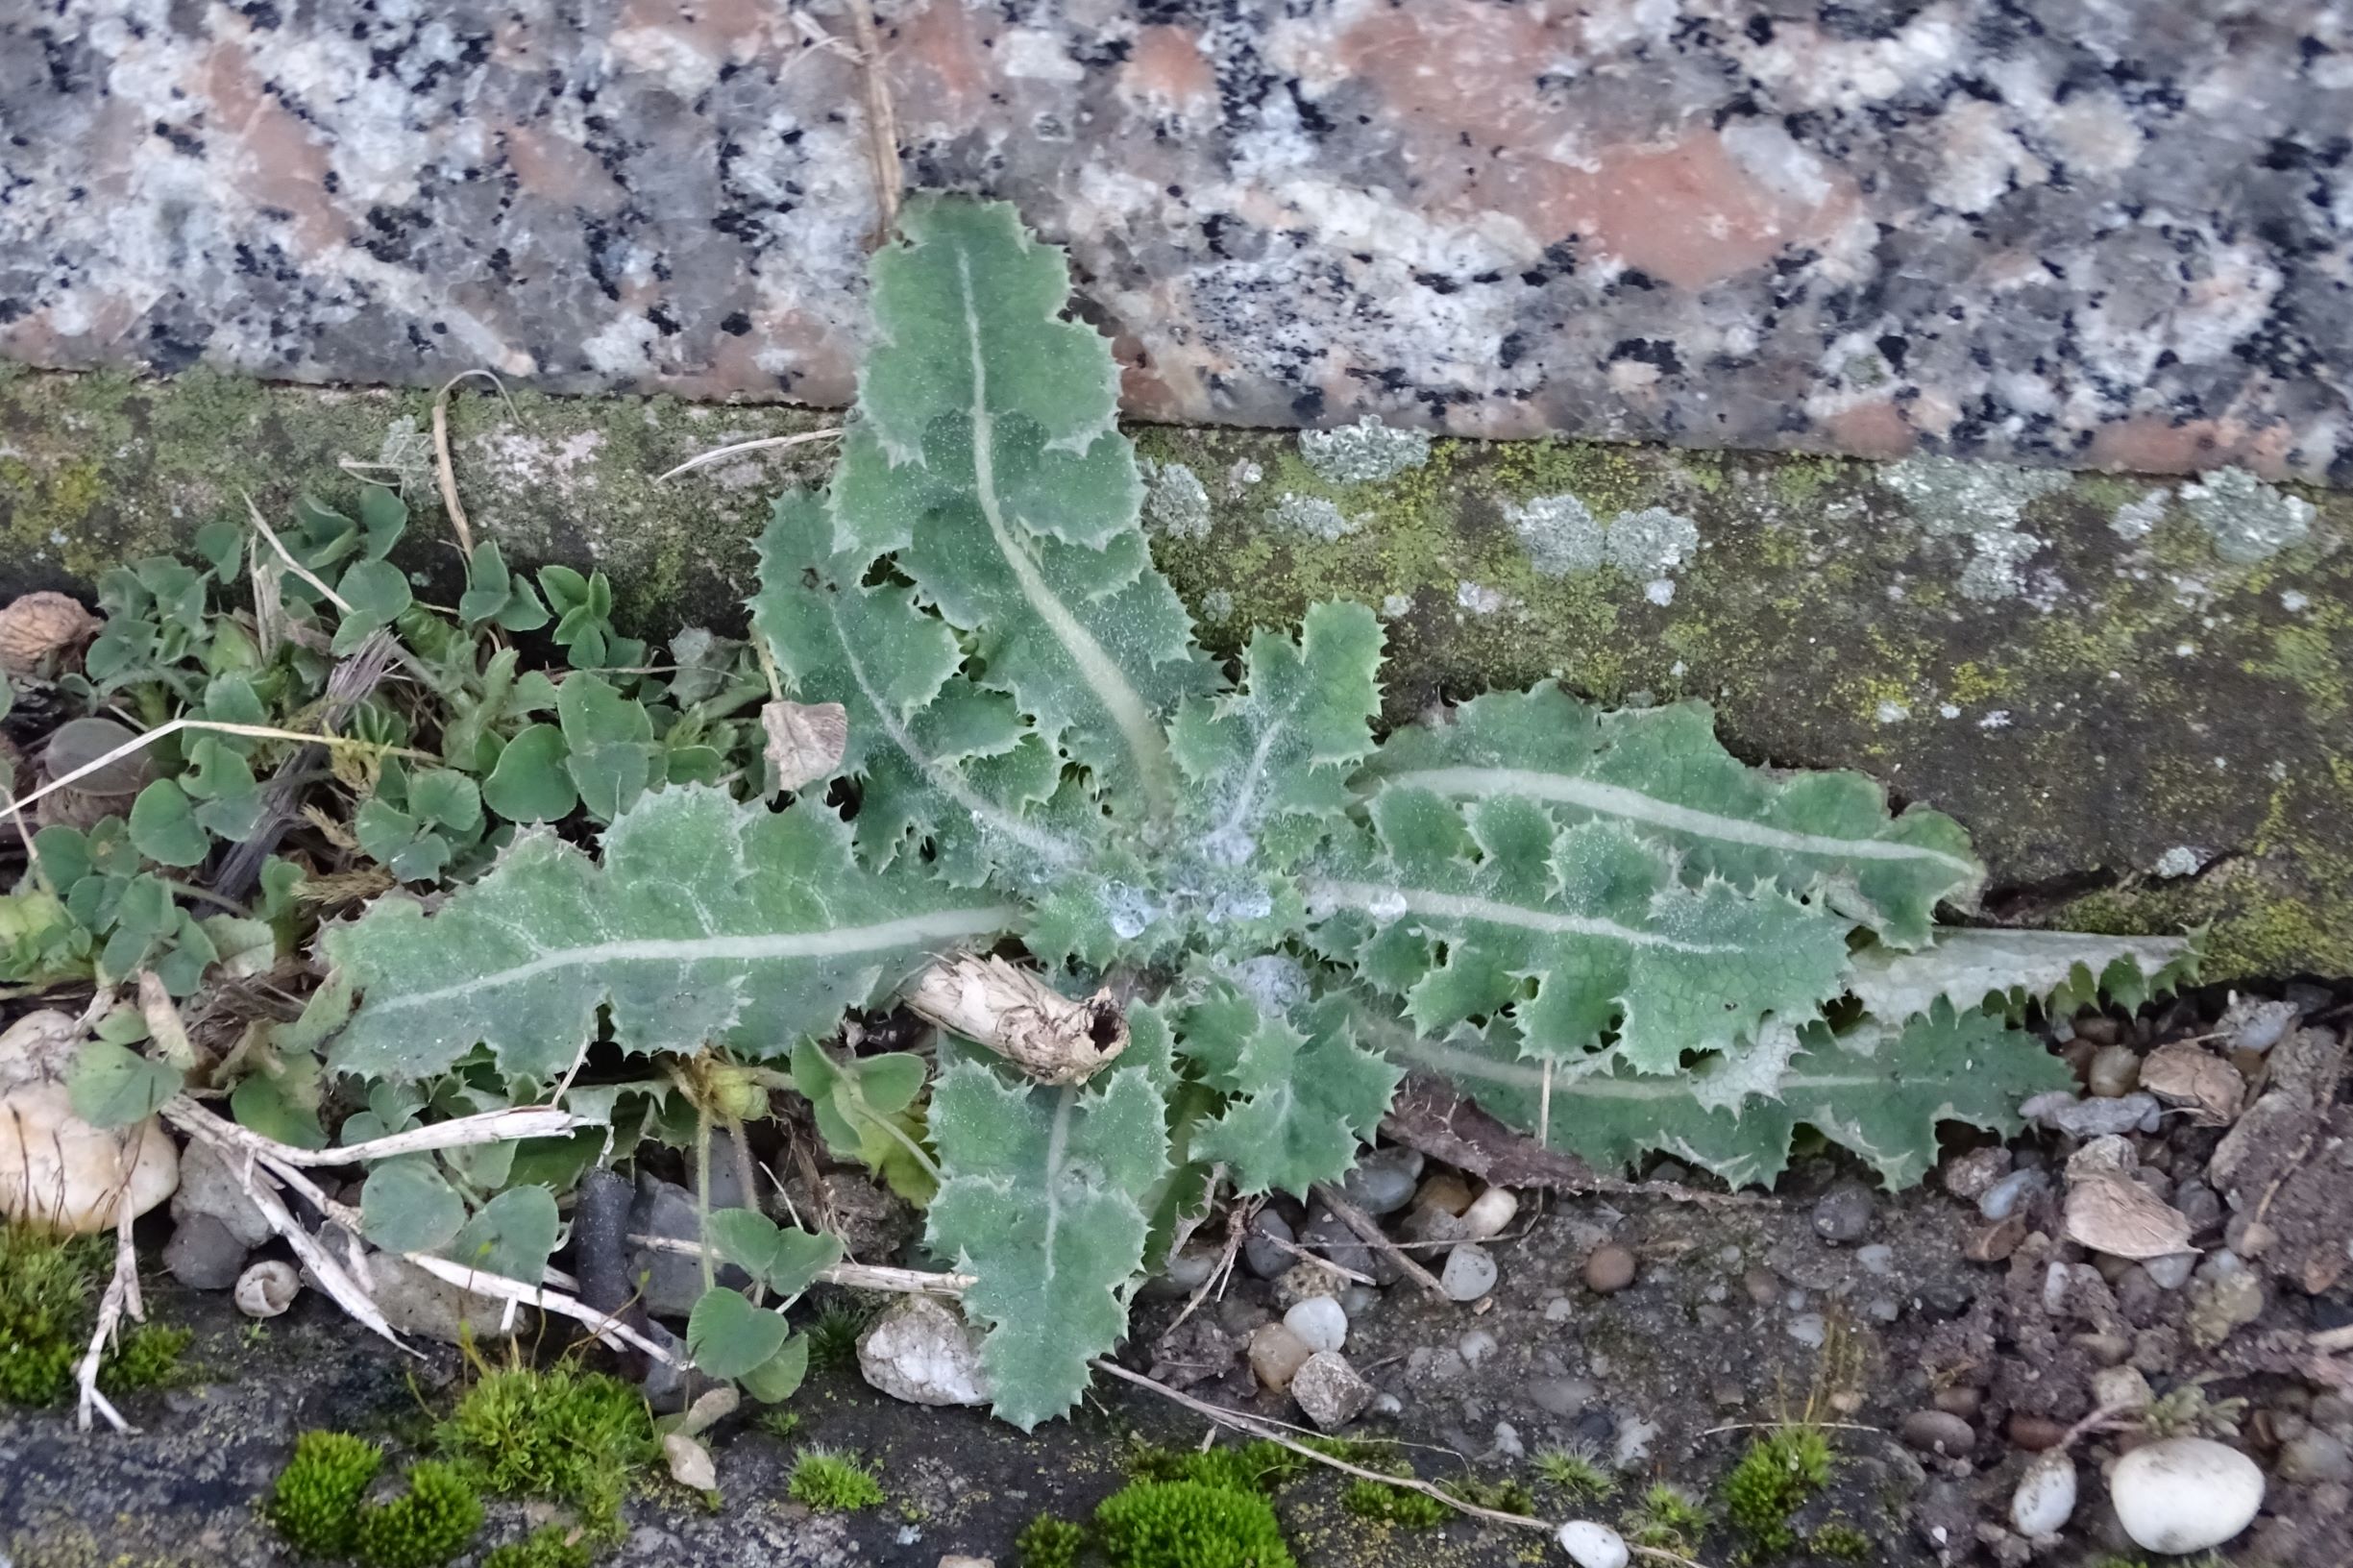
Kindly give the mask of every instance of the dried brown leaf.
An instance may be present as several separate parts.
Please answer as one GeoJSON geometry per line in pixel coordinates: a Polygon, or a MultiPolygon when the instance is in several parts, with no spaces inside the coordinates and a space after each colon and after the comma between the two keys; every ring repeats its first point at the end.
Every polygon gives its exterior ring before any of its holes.
{"type": "Polygon", "coordinates": [[[52,591],[37,591],[21,596],[0,610],[0,670],[14,674],[34,674],[53,656],[61,654],[103,630],[104,622],[91,615],[84,605],[69,596],[52,591]]]}
{"type": "Polygon", "coordinates": [[[2140,1086],[2170,1105],[2190,1108],[2199,1125],[2221,1126],[2236,1120],[2243,1107],[2246,1083],[2235,1066],[2199,1046],[2183,1041],[2159,1047],[2143,1062],[2140,1086]]]}
{"type": "Polygon", "coordinates": [[[767,739],[764,753],[772,770],[772,784],[779,790],[797,790],[810,783],[829,776],[840,765],[847,741],[846,710],[841,702],[803,704],[788,700],[773,700],[762,706],[760,718],[767,739]]]}
{"type": "Polygon", "coordinates": [[[2113,1172],[2097,1171],[2071,1182],[2065,1202],[2065,1231],[2068,1237],[2092,1250],[2122,1258],[2139,1260],[2193,1252],[2189,1219],[2137,1182],[2113,1172]]]}

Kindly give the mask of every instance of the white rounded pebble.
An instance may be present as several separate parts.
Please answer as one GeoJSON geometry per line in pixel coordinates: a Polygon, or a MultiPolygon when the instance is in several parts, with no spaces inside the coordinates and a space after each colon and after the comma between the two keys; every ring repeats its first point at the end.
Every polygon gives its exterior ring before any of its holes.
{"type": "Polygon", "coordinates": [[[2111,1501],[2127,1534],[2143,1549],[2171,1555],[2189,1555],[2218,1546],[2239,1534],[2253,1521],[2262,1505],[2267,1482],[2261,1470],[2249,1458],[2218,1442],[2194,1436],[2165,1439],[2132,1451],[2117,1463],[2110,1479],[2111,1501]]]}
{"type": "Polygon", "coordinates": [[[2187,1253],[2167,1255],[2143,1261],[2142,1266],[2162,1290],[2176,1290],[2190,1279],[2197,1255],[2187,1253]]]}
{"type": "Polygon", "coordinates": [[[1483,1241],[1501,1234],[1511,1222],[1518,1209],[1518,1200],[1515,1193],[1505,1188],[1489,1187],[1475,1199],[1460,1216],[1468,1240],[1483,1241]]]}
{"type": "Polygon", "coordinates": [[[1558,1542],[1566,1554],[1581,1568],[1625,1568],[1630,1556],[1627,1544],[1614,1529],[1593,1521],[1575,1520],[1562,1524],[1557,1533],[1558,1542]]]}
{"type": "Polygon", "coordinates": [[[1854,1255],[1856,1261],[1870,1275],[1884,1277],[1893,1272],[1895,1259],[1892,1247],[1884,1243],[1873,1243],[1857,1249],[1854,1255]]]}
{"type": "Polygon", "coordinates": [[[1465,1332],[1458,1341],[1457,1349],[1467,1366],[1475,1369],[1494,1355],[1500,1347],[1496,1337],[1484,1329],[1474,1328],[1465,1332]]]}
{"type": "Polygon", "coordinates": [[[1349,1327],[1347,1312],[1337,1300],[1327,1296],[1306,1298],[1292,1306],[1284,1315],[1283,1324],[1312,1351],[1340,1351],[1345,1343],[1349,1327]]]}
{"type": "Polygon", "coordinates": [[[1477,1245],[1457,1245],[1449,1252],[1440,1276],[1440,1286],[1449,1299],[1458,1302],[1470,1302],[1486,1295],[1496,1286],[1498,1271],[1493,1259],[1477,1245]]]}
{"type": "Polygon", "coordinates": [[[2055,1536],[2071,1518],[2077,1502],[2077,1473],[2072,1459],[2063,1451],[2054,1449],[2039,1456],[2022,1477],[2011,1502],[2011,1520],[2018,1533],[2033,1538],[2055,1536]]]}

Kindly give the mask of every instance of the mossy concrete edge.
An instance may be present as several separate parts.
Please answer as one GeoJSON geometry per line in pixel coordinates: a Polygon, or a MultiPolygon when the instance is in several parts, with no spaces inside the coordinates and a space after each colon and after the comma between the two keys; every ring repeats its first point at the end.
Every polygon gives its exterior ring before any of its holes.
{"type": "MultiPolygon", "coordinates": [[[[2212,976],[2353,972],[2353,495],[1922,462],[1903,464],[1556,442],[1433,442],[1422,460],[1378,478],[1379,460],[1337,471],[1288,432],[1141,428],[1139,447],[1163,476],[1154,550],[1218,651],[1233,653],[1258,626],[1288,626],[1317,598],[1356,598],[1380,608],[1389,631],[1388,715],[1550,676],[1607,703],[1709,699],[1728,746],[1755,763],[1859,769],[1966,823],[1992,868],[1996,916],[2118,931],[2208,930],[2212,976]]],[[[170,380],[0,371],[0,592],[87,584],[110,565],[180,544],[203,522],[352,488],[362,474],[403,483],[426,525],[410,566],[446,583],[455,551],[435,548],[429,393],[276,386],[198,372],[170,380]]],[[[476,527],[520,562],[560,560],[608,571],[633,631],[738,623],[770,498],[787,483],[822,480],[829,442],[750,454],[661,481],[677,462],[727,442],[824,429],[828,411],[622,397],[566,398],[466,389],[450,410],[454,472],[476,527]]]]}

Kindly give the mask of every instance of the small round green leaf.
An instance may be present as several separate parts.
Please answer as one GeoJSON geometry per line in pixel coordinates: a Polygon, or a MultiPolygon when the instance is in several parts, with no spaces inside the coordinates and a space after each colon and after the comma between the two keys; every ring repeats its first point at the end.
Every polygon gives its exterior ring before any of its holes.
{"type": "Polygon", "coordinates": [[[809,1345],[806,1336],[794,1336],[768,1361],[747,1373],[739,1380],[746,1392],[763,1403],[780,1403],[797,1390],[805,1376],[809,1359],[809,1345]]]}
{"type": "Polygon", "coordinates": [[[464,1225],[445,1255],[466,1266],[530,1285],[536,1285],[556,1243],[559,1218],[552,1194],[536,1186],[515,1188],[499,1193],[464,1225]]]}
{"type": "Polygon", "coordinates": [[[429,1251],[450,1242],[466,1224],[464,1201],[436,1169],[429,1156],[415,1156],[380,1162],[370,1171],[362,1189],[360,1207],[363,1233],[368,1240],[393,1252],[429,1251]]]}
{"type": "Polygon", "coordinates": [[[143,857],[158,864],[177,868],[199,866],[209,852],[211,837],[198,821],[186,793],[174,780],[158,779],[142,790],[135,801],[128,821],[132,842],[143,857]]]}
{"type": "Polygon", "coordinates": [[[67,1076],[68,1096],[74,1115],[97,1128],[126,1127],[151,1115],[184,1087],[181,1071],[108,1041],[94,1040],[84,1042],[67,1076]]]}
{"type": "Polygon", "coordinates": [[[782,1228],[748,1208],[712,1212],[707,1220],[706,1238],[726,1260],[745,1269],[754,1280],[780,1297],[790,1299],[805,1291],[822,1271],[840,1261],[843,1247],[836,1237],[782,1228]]]}
{"type": "Polygon", "coordinates": [[[567,749],[561,730],[552,724],[537,723],[526,727],[507,744],[482,788],[483,802],[502,818],[518,822],[552,821],[569,815],[578,804],[577,793],[565,767],[567,749]]]}
{"type": "Polygon", "coordinates": [[[717,1286],[701,1295],[690,1314],[687,1335],[688,1350],[698,1369],[716,1379],[742,1378],[770,1362],[784,1348],[790,1329],[781,1313],[755,1307],[738,1291],[717,1286]]]}

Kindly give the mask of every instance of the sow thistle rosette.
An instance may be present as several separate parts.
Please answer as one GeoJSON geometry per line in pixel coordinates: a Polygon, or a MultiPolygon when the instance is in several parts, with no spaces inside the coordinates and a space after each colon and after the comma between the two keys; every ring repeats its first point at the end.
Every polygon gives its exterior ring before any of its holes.
{"type": "MultiPolygon", "coordinates": [[[[1234,680],[1195,644],[1187,611],[1149,559],[1133,449],[1115,425],[1116,372],[1103,338],[1066,316],[1066,268],[1002,206],[923,199],[873,264],[874,338],[830,491],[782,498],[765,536],[753,619],[796,701],[842,705],[848,737],[837,772],[776,811],[695,784],[654,789],[613,817],[597,858],[538,828],[434,911],[395,896],[325,939],[326,955],[360,996],[331,1065],[394,1082],[475,1069],[543,1093],[600,1038],[627,1054],[791,1063],[834,1148],[929,1186],[928,1248],[965,1273],[1000,1414],[1025,1428],[1067,1409],[1126,1328],[1126,1302],[1217,1164],[1240,1192],[1307,1191],[1348,1171],[1409,1068],[1439,1073],[1513,1124],[1605,1165],[1659,1148],[1736,1181],[1771,1181],[1802,1121],[1905,1183],[1928,1167],[1941,1119],[2012,1131],[2022,1097],[2067,1082],[2066,1069],[2003,1016],[2028,992],[2165,981],[2182,944],[2085,939],[2063,953],[1940,945],[1937,905],[1968,906],[1983,877],[1960,826],[1851,773],[1771,774],[1724,752],[1703,704],[1604,713],[1552,687],[1478,698],[1442,723],[1377,733],[1382,630],[1364,605],[1316,604],[1295,637],[1258,631],[1234,680]],[[991,1053],[944,1038],[935,1076],[912,1056],[855,1057],[832,1045],[848,1012],[884,1006],[945,953],[1005,951],[1013,942],[1073,997],[1115,978],[1128,1005],[1126,1047],[1081,1083],[1036,1084],[991,1053]]],[[[722,1289],[699,1307],[689,1338],[708,1370],[775,1388],[798,1378],[781,1317],[722,1289]]],[[[748,1214],[714,1228],[719,1250],[789,1299],[834,1255],[748,1214]]]]}

